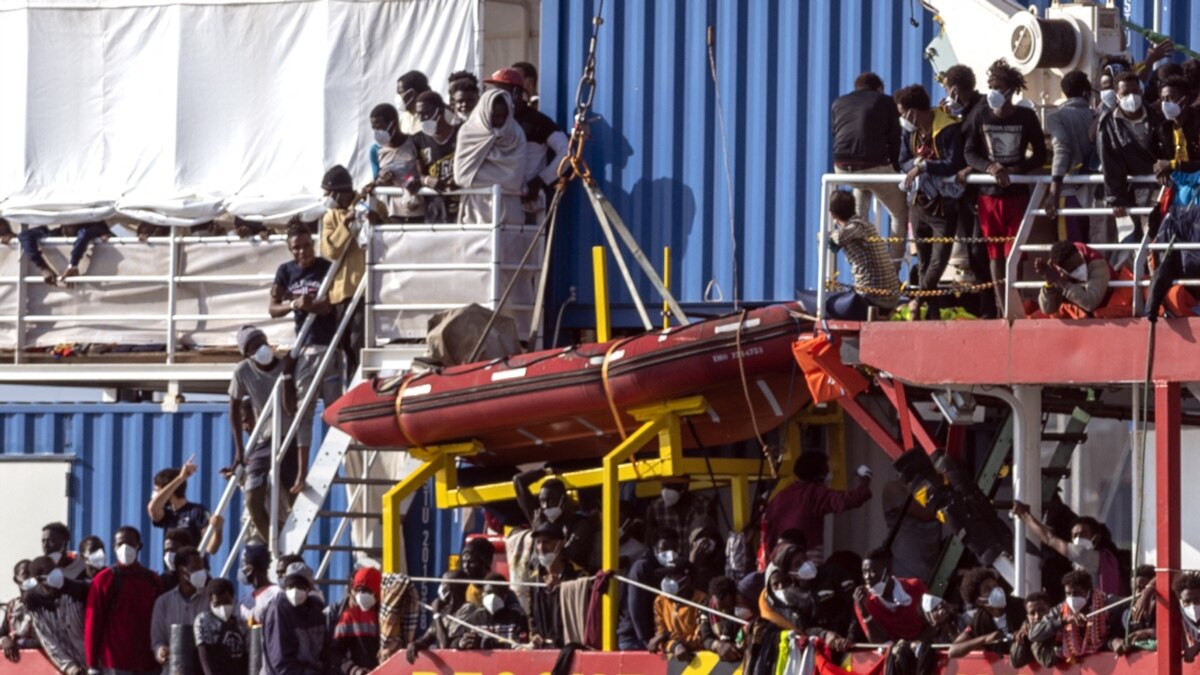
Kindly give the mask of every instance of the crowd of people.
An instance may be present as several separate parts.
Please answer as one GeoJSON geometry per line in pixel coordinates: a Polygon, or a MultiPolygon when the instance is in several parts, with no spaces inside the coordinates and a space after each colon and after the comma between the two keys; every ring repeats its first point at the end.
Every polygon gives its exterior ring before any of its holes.
{"type": "MultiPolygon", "coordinates": [[[[432,88],[424,72],[409,71],[398,78],[394,102],[382,102],[372,108],[367,122],[374,141],[368,152],[372,179],[355,190],[348,171],[338,170],[340,197],[323,184],[327,210],[350,210],[355,202],[366,199],[384,223],[491,223],[493,219],[491,188],[501,187],[500,222],[504,224],[540,224],[547,205],[547,196],[558,179],[558,169],[567,151],[567,136],[551,118],[538,111],[538,73],[532,63],[518,62],[481,81],[472,73],[460,70],[449,75],[446,98],[432,88]],[[401,189],[401,194],[375,195],[377,187],[401,189]],[[488,191],[488,194],[457,194],[461,190],[488,191]]],[[[91,246],[108,241],[115,234],[105,221],[69,225],[21,227],[0,217],[0,243],[18,239],[25,259],[34,266],[47,284],[58,285],[81,273],[81,266],[91,246]],[[51,236],[75,238],[66,267],[60,271],[43,255],[42,242],[51,236]]],[[[231,224],[211,222],[190,227],[191,234],[225,236],[230,230],[243,238],[271,235],[272,227],[236,217],[231,224]]],[[[142,240],[166,235],[167,228],[142,222],[136,226],[137,236],[142,240]]],[[[288,231],[303,226],[312,232],[316,223],[303,223],[298,215],[287,224],[288,231]]]]}
{"type": "MultiPolygon", "coordinates": [[[[1034,221],[1057,241],[1049,254],[1035,257],[1032,272],[1045,282],[1036,299],[1026,303],[1026,314],[1038,318],[1108,318],[1133,314],[1132,289],[1110,286],[1112,279],[1132,280],[1132,255],[1096,251],[1090,244],[1141,242],[1145,229],[1159,241],[1196,242],[1197,209],[1175,212],[1166,224],[1159,209],[1146,218],[1131,211],[1168,201],[1157,188],[1168,186],[1183,194],[1196,182],[1191,175],[1200,170],[1200,60],[1152,66],[1172,53],[1172,43],[1153,44],[1142,62],[1135,64],[1123,55],[1106,55],[1101,62],[1102,77],[1094,84],[1083,71],[1070,71],[1061,78],[1061,100],[1041,118],[1023,92],[1028,88],[1024,75],[1002,58],[987,68],[984,95],[977,91],[977,74],[965,65],[955,65],[938,76],[946,96],[937,102],[922,84],[905,85],[888,97],[883,81],[872,72],[858,76],[854,91],[835,100],[831,113],[834,171],[839,174],[903,174],[902,182],[861,185],[850,194],[839,190],[829,196],[830,248],[845,252],[854,279],[850,288],[829,296],[824,310],[832,317],[861,320],[870,316],[918,318],[963,301],[938,294],[952,254],[957,250],[961,268],[954,291],[976,291],[979,299],[969,309],[984,318],[999,316],[1005,306],[1006,260],[1031,201],[1032,184],[1013,180],[1013,176],[1048,175],[1051,179],[1041,204],[1047,215],[1034,221]],[[872,194],[890,215],[891,236],[884,239],[867,211],[872,194]],[[1095,206],[1112,208],[1112,216],[1061,215],[1061,227],[1055,227],[1061,210],[1095,206]],[[906,286],[898,273],[907,243],[917,255],[906,286]],[[1071,184],[1065,177],[1101,174],[1103,185],[1071,184]],[[995,183],[967,184],[970,174],[989,174],[995,183]],[[1155,176],[1159,185],[1130,181],[1136,176],[1155,176]]],[[[1200,270],[1187,255],[1181,263],[1155,259],[1163,279],[1151,293],[1148,315],[1192,316],[1196,300],[1173,280],[1200,270]]]]}

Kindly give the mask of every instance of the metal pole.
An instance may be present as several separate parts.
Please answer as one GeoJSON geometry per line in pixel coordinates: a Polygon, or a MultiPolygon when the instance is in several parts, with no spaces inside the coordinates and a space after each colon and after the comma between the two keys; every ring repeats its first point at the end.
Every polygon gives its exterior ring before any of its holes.
{"type": "Polygon", "coordinates": [[[501,185],[497,184],[492,186],[491,215],[492,225],[497,228],[500,227],[502,219],[501,217],[502,213],[501,205],[502,193],[501,185]]]}
{"type": "Polygon", "coordinates": [[[595,289],[594,297],[596,320],[596,341],[600,343],[607,342],[610,338],[610,326],[607,275],[607,259],[604,246],[594,246],[592,250],[594,282],[595,289]]]}
{"type": "MultiPolygon", "coordinates": [[[[193,626],[188,624],[172,624],[170,628],[169,644],[168,671],[169,675],[197,675],[197,659],[195,642],[193,630],[193,626]]],[[[202,593],[201,589],[196,591],[198,593],[202,593]]]]}
{"type": "Polygon", "coordinates": [[[175,319],[177,299],[178,255],[178,247],[176,239],[176,229],[171,227],[168,241],[169,251],[168,268],[166,342],[167,364],[174,363],[176,347],[175,340],[175,319]]]}
{"type": "Polygon", "coordinates": [[[249,662],[248,675],[259,675],[263,669],[264,654],[263,653],[263,640],[262,627],[259,625],[250,626],[249,632],[248,661],[249,662]]]}
{"type": "Polygon", "coordinates": [[[1181,567],[1181,441],[1181,390],[1179,382],[1155,382],[1155,499],[1156,541],[1157,545],[1156,574],[1157,607],[1156,622],[1158,629],[1157,672],[1167,675],[1179,675],[1182,671],[1180,655],[1183,646],[1180,608],[1170,589],[1171,571],[1181,567]]]}
{"type": "Polygon", "coordinates": [[[827,254],[827,232],[829,225],[828,205],[830,185],[830,174],[822,175],[821,183],[820,208],[817,246],[818,276],[816,294],[817,292],[817,305],[815,312],[818,318],[824,318],[824,311],[826,295],[826,286],[829,275],[829,268],[827,254]]]}
{"type": "Polygon", "coordinates": [[[277,394],[272,403],[272,431],[270,472],[269,476],[270,486],[270,517],[268,541],[272,555],[278,555],[277,539],[278,535],[279,495],[279,479],[278,466],[280,443],[280,436],[282,432],[280,402],[281,397],[277,394]]]}

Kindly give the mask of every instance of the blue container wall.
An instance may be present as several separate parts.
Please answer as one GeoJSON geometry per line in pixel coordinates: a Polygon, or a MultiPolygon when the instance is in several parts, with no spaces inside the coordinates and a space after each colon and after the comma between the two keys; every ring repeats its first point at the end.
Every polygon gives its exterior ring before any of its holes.
{"type": "MultiPolygon", "coordinates": [[[[214,509],[227,483],[217,470],[232,463],[233,451],[226,404],[184,404],[178,413],[164,413],[157,404],[74,404],[60,405],[0,404],[0,456],[72,455],[69,521],[74,546],[86,535],[97,535],[108,543],[117,527],[128,524],[139,528],[146,544],[140,562],[158,571],[162,566],[162,531],[152,527],[146,509],[154,474],[163,468],[180,465],[193,455],[200,469],[187,486],[188,498],[214,509]]],[[[451,546],[456,547],[462,536],[453,513],[421,511],[419,497],[405,520],[406,547],[413,572],[437,577],[445,570],[451,546]]],[[[214,558],[214,570],[224,564],[241,518],[242,503],[240,490],[226,519],[223,547],[214,558]]],[[[351,573],[350,553],[336,553],[326,579],[347,579],[351,573]]],[[[338,521],[320,518],[310,541],[331,542],[338,521]]],[[[326,507],[331,510],[346,510],[345,490],[340,486],[335,488],[326,507]]],[[[320,554],[310,551],[305,557],[315,570],[320,554]]],[[[41,542],[15,543],[36,553],[41,542]]],[[[317,444],[324,435],[319,422],[313,437],[317,444]]],[[[326,590],[331,600],[341,596],[341,589],[326,590]]],[[[340,543],[349,544],[349,532],[340,543]]]]}
{"type": "MultiPolygon", "coordinates": [[[[864,70],[879,73],[890,91],[910,83],[923,83],[936,98],[944,95],[922,53],[937,30],[931,15],[914,2],[919,28],[909,25],[909,3],[897,0],[607,0],[599,39],[593,112],[603,118],[593,124],[585,155],[601,187],[632,230],[649,257],[661,270],[662,246],[672,246],[673,289],[682,301],[701,302],[710,279],[716,281],[728,302],[732,297],[734,260],[739,268],[738,294],[742,300],[790,300],[797,289],[815,287],[821,175],[831,170],[828,109],[837,96],[851,90],[854,78],[864,70]],[[727,132],[736,254],[730,233],[730,210],[716,100],[707,56],[706,31],[714,25],[721,107],[727,132]]],[[[597,2],[593,0],[542,0],[542,109],[568,129],[597,2]]],[[[568,310],[568,325],[590,325],[593,291],[590,247],[602,243],[596,220],[582,192],[575,187],[565,208],[565,232],[556,245],[553,309],[565,299],[569,286],[577,287],[579,303],[568,310]]],[[[1190,0],[1163,0],[1165,29],[1179,42],[1200,46],[1200,4],[1190,0]]],[[[613,268],[609,282],[618,322],[629,325],[630,314],[618,310],[631,299],[613,268]]],[[[1153,0],[1131,0],[1122,6],[1131,20],[1150,27],[1153,0]]],[[[1145,53],[1139,36],[1130,42],[1135,54],[1145,53]]],[[[648,283],[641,281],[641,296],[652,299],[648,283]]]]}

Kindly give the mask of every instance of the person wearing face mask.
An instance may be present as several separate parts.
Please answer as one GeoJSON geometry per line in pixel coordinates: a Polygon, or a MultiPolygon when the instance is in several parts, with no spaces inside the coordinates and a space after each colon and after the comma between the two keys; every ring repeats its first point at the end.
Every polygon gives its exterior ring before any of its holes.
{"type": "MultiPolygon", "coordinates": [[[[965,190],[955,180],[957,173],[966,166],[963,156],[963,141],[960,121],[940,108],[933,108],[928,93],[922,85],[914,84],[898,90],[894,95],[901,126],[900,170],[906,174],[901,186],[910,196],[910,220],[917,238],[945,237],[954,238],[957,229],[960,200],[965,190]]],[[[932,290],[937,288],[949,261],[952,245],[948,243],[933,244],[917,242],[919,264],[919,289],[932,290]]],[[[915,314],[921,303],[915,300],[910,308],[915,314]]]]}
{"type": "Polygon", "coordinates": [[[438,585],[436,595],[431,604],[434,614],[431,624],[424,634],[405,647],[407,663],[411,664],[415,662],[419,652],[435,645],[443,649],[449,648],[451,632],[455,626],[445,617],[452,615],[456,616],[465,603],[466,584],[452,582],[467,579],[460,570],[451,570],[441,576],[446,581],[438,585]]]}
{"type": "Polygon", "coordinates": [[[449,76],[449,107],[453,114],[452,124],[460,125],[467,120],[468,116],[478,103],[481,95],[480,84],[476,75],[468,71],[456,71],[449,76]]]}
{"type": "Polygon", "coordinates": [[[98,572],[108,566],[108,558],[103,541],[98,536],[90,535],[81,540],[79,550],[80,555],[85,562],[85,571],[79,579],[89,581],[95,577],[98,572]]]}
{"type": "MultiPolygon", "coordinates": [[[[424,187],[440,192],[445,192],[457,189],[453,172],[458,126],[447,119],[447,107],[440,95],[429,90],[417,98],[416,111],[422,129],[411,137],[416,150],[420,181],[424,187]]],[[[450,223],[457,222],[459,200],[454,196],[426,197],[426,216],[430,223],[450,223]]]]}
{"type": "MultiPolygon", "coordinates": [[[[475,582],[481,582],[491,570],[494,562],[495,554],[495,549],[491,541],[484,537],[473,537],[465,542],[460,558],[460,564],[464,577],[475,582]]],[[[467,585],[465,595],[466,601],[474,605],[480,605],[482,597],[482,583],[472,583],[467,585]]]]}
{"type": "Polygon", "coordinates": [[[684,561],[676,565],[664,568],[660,572],[660,588],[663,592],[654,600],[655,633],[647,645],[647,651],[654,653],[661,652],[685,663],[690,662],[694,653],[701,648],[700,628],[703,618],[701,610],[678,601],[675,597],[684,598],[703,605],[707,599],[706,594],[694,586],[692,566],[684,561]]]}
{"type": "Polygon", "coordinates": [[[725,566],[724,550],[719,543],[721,539],[719,529],[711,524],[701,527],[693,528],[689,537],[689,547],[688,558],[693,570],[693,581],[698,588],[707,588],[712,579],[723,574],[725,566]]]}
{"type": "MultiPolygon", "coordinates": [[[[632,585],[620,584],[619,589],[618,648],[624,651],[638,651],[646,649],[647,644],[654,635],[654,594],[632,585]]],[[[645,585],[654,586],[657,582],[659,572],[664,568],[676,565],[683,561],[682,546],[679,534],[671,528],[661,528],[652,542],[652,546],[633,562],[628,573],[629,578],[645,585]]]]}
{"type": "Polygon", "coordinates": [[[70,675],[81,675],[87,671],[87,666],[83,641],[85,608],[88,592],[88,584],[83,581],[67,579],[51,559],[47,557],[33,559],[29,566],[30,577],[36,584],[24,594],[23,601],[38,644],[47,657],[60,672],[70,675]]]}
{"type": "Polygon", "coordinates": [[[584,568],[590,568],[596,531],[592,522],[579,512],[574,502],[567,493],[565,484],[559,479],[552,476],[554,471],[549,467],[522,472],[513,478],[514,489],[518,503],[534,532],[547,524],[562,528],[564,538],[564,555],[573,563],[584,568]],[[547,477],[542,483],[535,498],[532,491],[533,484],[542,477],[547,477]]]}
{"type": "Polygon", "coordinates": [[[819,566],[806,557],[802,540],[799,544],[781,543],[776,549],[766,574],[767,584],[759,599],[759,611],[764,619],[782,630],[791,630],[803,632],[812,637],[820,637],[836,651],[844,651],[849,645],[841,633],[851,622],[852,616],[849,603],[837,586],[835,571],[824,565],[819,566]]]}
{"type": "MultiPolygon", "coordinates": [[[[15,563],[13,574],[13,581],[19,589],[18,594],[4,605],[2,617],[0,621],[0,647],[8,660],[14,663],[20,661],[20,649],[36,649],[39,645],[22,594],[37,586],[38,580],[31,572],[31,561],[26,558],[15,563]]],[[[61,570],[58,576],[62,577],[61,570]]]]}
{"type": "Polygon", "coordinates": [[[330,658],[336,672],[346,675],[366,675],[379,666],[380,633],[379,626],[380,612],[379,603],[382,581],[380,570],[370,567],[360,567],[352,578],[350,593],[340,602],[332,606],[328,614],[330,623],[330,658]]]}
{"type": "Polygon", "coordinates": [[[78,579],[83,575],[86,563],[79,555],[69,550],[70,532],[66,525],[59,522],[46,524],[42,530],[42,547],[43,555],[50,557],[63,572],[66,577],[72,579],[78,579]]]}
{"type": "MultiPolygon", "coordinates": [[[[1055,218],[1059,207],[1076,208],[1091,204],[1091,187],[1084,185],[1064,185],[1066,175],[1079,175],[1088,172],[1088,167],[1095,152],[1093,139],[1089,134],[1097,116],[1090,106],[1091,85],[1084,71],[1075,70],[1064,74],[1060,87],[1066,100],[1057,109],[1046,116],[1046,132],[1051,141],[1052,155],[1051,173],[1053,180],[1049,187],[1045,206],[1048,217],[1055,218]]],[[[1090,240],[1089,218],[1085,216],[1064,216],[1066,241],[1086,243],[1090,240]]]]}
{"type": "MultiPolygon", "coordinates": [[[[229,420],[234,443],[234,462],[221,470],[221,474],[231,480],[239,466],[245,466],[241,484],[246,508],[254,528],[253,537],[262,543],[268,543],[270,519],[270,474],[273,425],[270,398],[277,379],[282,378],[281,428],[286,429],[291,425],[296,405],[296,390],[294,378],[297,363],[289,354],[282,359],[276,357],[264,333],[253,325],[242,326],[237,335],[238,350],[246,357],[235,368],[229,386],[229,420]],[[247,453],[243,436],[242,401],[248,398],[263,427],[258,443],[247,453]]],[[[303,483],[299,474],[300,444],[293,442],[278,463],[280,494],[279,516],[281,525],[291,503],[288,488],[303,483]]]]}
{"type": "Polygon", "coordinates": [[[1200,170],[1200,110],[1190,104],[1194,91],[1189,81],[1183,75],[1175,75],[1161,80],[1159,108],[1163,119],[1155,130],[1159,157],[1155,164],[1154,171],[1161,184],[1166,184],[1173,172],[1192,173],[1200,170]]]}
{"type": "Polygon", "coordinates": [[[934,650],[933,645],[944,644],[953,640],[957,631],[954,611],[939,597],[927,593],[921,600],[921,616],[924,627],[919,636],[912,640],[898,640],[887,655],[888,671],[898,673],[910,673],[914,675],[931,675],[939,661],[939,652],[934,650]]]}
{"type": "Polygon", "coordinates": [[[168,663],[170,656],[171,625],[192,625],[197,617],[208,609],[209,601],[206,589],[209,579],[204,558],[196,548],[186,547],[175,552],[175,572],[177,579],[176,587],[158,596],[153,610],[151,628],[151,645],[164,673],[168,673],[168,663]]]}
{"type": "MultiPolygon", "coordinates": [[[[716,653],[722,661],[738,661],[742,659],[745,640],[744,625],[719,616],[715,614],[704,613],[700,618],[699,635],[700,645],[704,650],[716,653]]],[[[713,577],[708,586],[708,606],[725,614],[744,618],[738,611],[738,586],[731,578],[724,576],[713,577]]]]}
{"type": "Polygon", "coordinates": [[[539,581],[546,585],[534,589],[531,595],[531,619],[530,623],[531,641],[535,648],[563,648],[564,629],[561,611],[561,586],[563,582],[574,580],[584,575],[584,571],[565,557],[562,553],[564,540],[561,529],[553,526],[544,526],[534,532],[534,546],[539,581]]]}
{"type": "Polygon", "coordinates": [[[976,650],[981,650],[1003,654],[1009,651],[1013,635],[1026,619],[1024,604],[1020,599],[1010,596],[1001,584],[999,575],[991,568],[979,567],[966,572],[960,584],[960,596],[967,602],[973,603],[975,609],[968,624],[954,640],[949,654],[952,658],[962,656],[976,650]]]}
{"type": "Polygon", "coordinates": [[[1129,176],[1149,175],[1153,173],[1156,159],[1161,156],[1157,136],[1153,132],[1161,123],[1161,109],[1144,105],[1141,79],[1133,71],[1124,71],[1117,76],[1115,84],[1118,106],[1102,115],[1097,130],[1097,145],[1104,178],[1105,205],[1114,208],[1113,216],[1117,221],[1117,232],[1122,241],[1138,241],[1141,237],[1141,218],[1128,216],[1128,208],[1151,205],[1153,195],[1150,185],[1129,183],[1129,176]]]}
{"type": "Polygon", "coordinates": [[[485,85],[501,89],[508,92],[514,104],[514,118],[525,134],[526,142],[523,161],[523,176],[524,184],[522,200],[526,217],[525,224],[541,224],[546,206],[545,188],[558,180],[558,168],[566,156],[568,148],[568,138],[553,120],[527,103],[529,95],[523,73],[520,69],[513,67],[499,70],[485,81],[485,85]]]}
{"type": "Polygon", "coordinates": [[[1192,663],[1200,653],[1200,574],[1192,572],[1186,572],[1178,576],[1172,584],[1172,589],[1180,604],[1181,614],[1181,620],[1183,627],[1183,658],[1185,662],[1192,663]]]}
{"type": "Polygon", "coordinates": [[[239,618],[248,625],[259,625],[269,603],[281,589],[270,581],[269,569],[271,561],[269,549],[265,545],[258,543],[250,543],[243,550],[240,557],[237,579],[240,584],[248,586],[252,589],[240,601],[238,609],[239,618]]]}
{"type": "Polygon", "coordinates": [[[942,109],[962,121],[966,120],[973,112],[983,98],[976,90],[976,75],[969,66],[958,64],[947,69],[940,77],[940,81],[947,94],[941,104],[942,109]]]}
{"type": "MultiPolygon", "coordinates": [[[[522,199],[524,185],[525,135],[514,117],[515,105],[510,94],[502,89],[489,89],[483,95],[464,123],[459,128],[453,170],[455,181],[463,188],[492,188],[499,185],[503,193],[500,206],[500,224],[523,224],[525,220],[522,199]]],[[[460,205],[460,223],[471,224],[492,222],[492,195],[465,195],[460,205]]]]}
{"type": "Polygon", "coordinates": [[[180,528],[168,530],[164,533],[163,550],[163,570],[160,574],[160,583],[164,593],[175,588],[178,582],[178,576],[176,572],[176,553],[186,547],[194,547],[196,542],[193,538],[190,531],[180,528]]]}
{"type": "Polygon", "coordinates": [[[89,672],[103,672],[107,674],[122,672],[145,674],[161,672],[163,666],[156,659],[151,644],[152,617],[161,586],[157,575],[141,565],[138,560],[142,545],[140,531],[130,526],[121,526],[113,536],[114,564],[101,571],[92,581],[87,598],[84,631],[85,651],[89,672]]]}
{"type": "Polygon", "coordinates": [[[923,580],[911,578],[897,578],[891,572],[891,553],[884,549],[873,549],[864,559],[862,565],[862,585],[854,590],[854,608],[857,620],[857,629],[868,642],[877,643],[916,639],[925,626],[921,614],[921,599],[927,590],[923,580]]]}
{"type": "MultiPolygon", "coordinates": [[[[986,237],[1016,237],[1029,202],[1030,194],[1028,185],[1012,183],[1009,176],[1031,174],[1041,170],[1045,163],[1046,153],[1043,131],[1035,111],[1012,103],[1015,96],[1026,88],[1025,77],[1001,58],[988,69],[988,92],[985,106],[979,109],[966,124],[964,153],[968,164],[977,172],[985,172],[996,178],[995,185],[980,185],[977,207],[981,232],[986,237]]],[[[1011,242],[987,244],[990,271],[998,309],[1005,306],[1004,289],[1005,261],[1012,247],[1011,242]]]]}
{"type": "Polygon", "coordinates": [[[1091,575],[1084,571],[1076,570],[1066,574],[1062,580],[1065,597],[1064,602],[1052,611],[1047,618],[1049,626],[1057,632],[1058,656],[1069,663],[1074,663],[1084,656],[1111,649],[1120,655],[1127,652],[1120,620],[1121,607],[1103,609],[1117,599],[1094,588],[1091,575]]]}
{"type": "Polygon", "coordinates": [[[793,465],[794,482],[776,493],[768,505],[763,521],[765,546],[769,560],[781,534],[792,529],[800,530],[809,546],[809,557],[817,561],[823,559],[824,523],[826,515],[839,513],[856,508],[867,502],[872,494],[870,487],[872,474],[869,468],[864,465],[858,468],[856,485],[847,491],[828,488],[826,481],[831,476],[827,456],[821,451],[811,451],[802,452],[793,465]]]}
{"type": "MultiPolygon", "coordinates": [[[[420,131],[420,120],[417,110],[416,103],[421,94],[431,91],[427,76],[421,72],[416,70],[407,72],[399,77],[396,86],[396,92],[394,100],[394,109],[398,111],[399,130],[406,135],[412,135],[420,131]]],[[[450,76],[450,82],[455,81],[455,75],[462,76],[466,71],[461,71],[450,76]]],[[[447,121],[451,121],[450,117],[447,113],[447,121]]],[[[473,74],[465,73],[473,78],[473,74]]]]}
{"type": "Polygon", "coordinates": [[[1031,318],[1061,318],[1065,319],[1126,317],[1131,315],[1133,298],[1131,293],[1120,292],[1121,289],[1110,289],[1109,283],[1114,273],[1104,257],[1085,244],[1060,241],[1051,246],[1050,256],[1034,258],[1034,270],[1044,278],[1045,284],[1039,291],[1038,302],[1040,313],[1030,314],[1031,318]]]}
{"type": "Polygon", "coordinates": [[[1012,514],[1022,520],[1028,528],[1030,536],[1069,560],[1074,569],[1088,572],[1091,578],[1097,580],[1098,591],[1108,594],[1123,594],[1125,590],[1122,585],[1121,567],[1111,542],[1104,538],[1101,524],[1092,517],[1079,517],[1071,524],[1071,540],[1067,541],[1055,535],[1049,527],[1033,515],[1028,505],[1015,499],[1012,508],[1012,514]]]}
{"type": "Polygon", "coordinates": [[[282,590],[269,605],[263,621],[263,675],[324,675],[328,658],[328,642],[323,601],[315,594],[312,582],[304,573],[293,573],[286,576],[281,583],[282,590]]]}
{"type": "Polygon", "coordinates": [[[226,579],[219,578],[209,581],[205,590],[208,600],[206,608],[194,619],[193,629],[197,658],[203,675],[225,675],[229,673],[246,673],[248,666],[248,637],[246,623],[240,620],[234,604],[234,585],[226,579]]]}
{"type": "Polygon", "coordinates": [[[191,535],[192,545],[198,544],[212,519],[214,534],[206,550],[209,555],[213,555],[221,548],[223,519],[220,515],[210,517],[210,512],[205,506],[188,501],[186,495],[187,480],[196,473],[197,467],[193,458],[188,459],[181,468],[171,467],[158,472],[153,479],[154,487],[147,509],[153,525],[166,531],[173,529],[184,529],[191,535]]]}
{"type": "MultiPolygon", "coordinates": [[[[350,310],[350,302],[364,276],[366,267],[365,251],[360,245],[356,229],[383,222],[386,217],[386,208],[374,197],[366,197],[365,222],[359,222],[360,215],[356,205],[356,196],[349,171],[343,165],[335,165],[326,171],[321,182],[326,210],[320,227],[319,255],[326,260],[341,260],[328,291],[328,298],[333,308],[336,322],[340,323],[350,310]]],[[[360,302],[354,310],[354,314],[344,333],[340,344],[347,366],[347,376],[351,378],[358,369],[360,352],[364,345],[364,303],[360,302]]]]}
{"type": "MultiPolygon", "coordinates": [[[[525,643],[528,638],[528,619],[502,576],[496,573],[489,573],[484,580],[483,594],[480,606],[464,604],[455,615],[467,623],[518,643],[525,643]]],[[[510,649],[512,645],[474,631],[457,624],[451,630],[451,649],[510,649]]]]}
{"type": "Polygon", "coordinates": [[[692,493],[689,489],[689,480],[684,477],[663,479],[659,497],[653,500],[646,508],[645,517],[647,535],[652,541],[656,539],[660,529],[669,529],[686,537],[698,528],[716,527],[715,501],[704,495],[692,493]]]}
{"type": "Polygon", "coordinates": [[[389,214],[388,221],[395,223],[418,223],[424,221],[424,203],[417,193],[421,186],[416,150],[411,137],[421,130],[419,119],[412,131],[404,131],[396,108],[389,104],[384,103],[375,106],[370,113],[369,119],[374,142],[369,151],[369,157],[373,181],[363,188],[363,194],[371,194],[376,187],[395,187],[405,189],[404,193],[382,198],[388,207],[389,214]]]}

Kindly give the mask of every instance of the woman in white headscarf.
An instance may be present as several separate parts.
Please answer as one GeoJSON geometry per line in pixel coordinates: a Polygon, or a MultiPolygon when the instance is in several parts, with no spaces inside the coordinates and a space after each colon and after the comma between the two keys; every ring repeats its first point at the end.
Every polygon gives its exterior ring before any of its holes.
{"type": "MultiPolygon", "coordinates": [[[[513,104],[509,93],[496,89],[487,90],[459,130],[454,165],[455,180],[462,188],[490,188],[499,184],[503,193],[499,207],[501,224],[524,224],[524,215],[520,194],[523,184],[523,165],[525,138],[524,133],[513,118],[513,104]]],[[[460,223],[492,223],[492,197],[488,195],[465,195],[460,208],[460,223]]]]}

